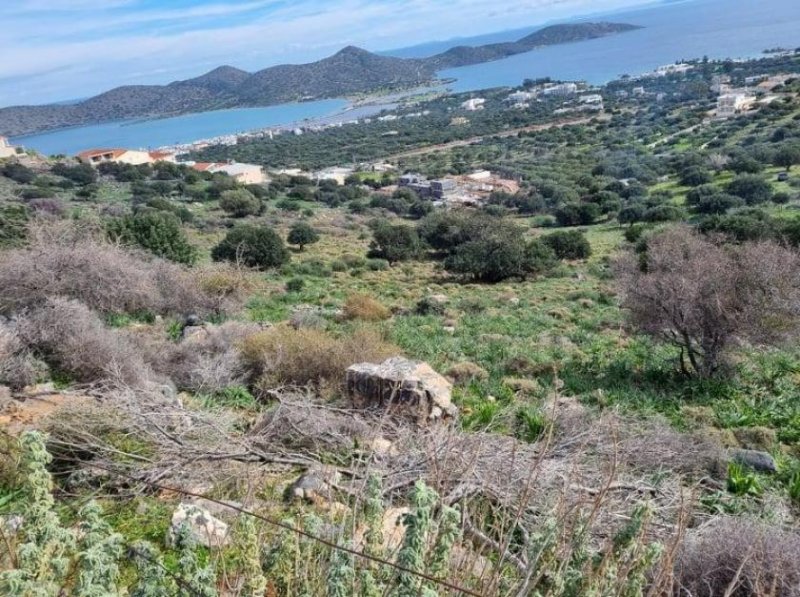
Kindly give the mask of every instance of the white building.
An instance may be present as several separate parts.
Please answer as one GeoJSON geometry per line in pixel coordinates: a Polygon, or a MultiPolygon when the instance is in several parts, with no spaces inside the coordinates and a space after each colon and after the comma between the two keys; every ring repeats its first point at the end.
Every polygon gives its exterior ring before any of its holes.
{"type": "Polygon", "coordinates": [[[576,83],[562,83],[548,86],[541,91],[541,94],[547,96],[568,96],[575,95],[579,89],[576,83]]]}
{"type": "Polygon", "coordinates": [[[334,180],[340,185],[344,185],[347,178],[354,173],[353,168],[343,167],[332,167],[313,173],[312,178],[317,181],[330,180],[334,180]]]}
{"type": "Polygon", "coordinates": [[[755,98],[744,93],[729,93],[718,97],[716,115],[719,118],[728,118],[736,115],[748,109],[754,103],[755,98]]]}
{"type": "Polygon", "coordinates": [[[689,64],[685,64],[673,64],[661,66],[657,68],[653,73],[657,76],[666,76],[672,74],[682,74],[687,72],[693,69],[693,66],[689,64]]]}
{"type": "Polygon", "coordinates": [[[11,157],[16,155],[16,148],[9,143],[7,137],[0,136],[0,159],[5,158],[11,157]]]}
{"type": "Polygon", "coordinates": [[[473,98],[462,103],[461,106],[464,109],[468,111],[476,111],[484,109],[486,101],[484,98],[473,98]]]}
{"type": "Polygon", "coordinates": [[[80,161],[93,165],[98,165],[102,163],[110,162],[133,165],[149,164],[155,162],[149,151],[131,150],[120,148],[114,149],[94,149],[81,152],[77,156],[80,161]]]}
{"type": "Polygon", "coordinates": [[[528,102],[535,98],[535,94],[531,92],[519,91],[511,94],[506,98],[507,103],[518,104],[528,102]]]}

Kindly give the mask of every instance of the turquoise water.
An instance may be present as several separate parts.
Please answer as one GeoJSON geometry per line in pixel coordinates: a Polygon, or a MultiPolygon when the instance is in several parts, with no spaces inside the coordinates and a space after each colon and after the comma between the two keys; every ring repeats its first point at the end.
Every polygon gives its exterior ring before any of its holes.
{"type": "MultiPolygon", "coordinates": [[[[544,48],[496,62],[443,71],[441,77],[458,79],[451,87],[454,91],[470,91],[501,86],[517,86],[526,78],[550,77],[567,80],[585,80],[599,85],[623,74],[639,74],[681,59],[699,58],[706,55],[712,58],[756,57],[765,49],[779,46],[793,48],[800,46],[800,0],[688,0],[667,2],[642,9],[592,17],[641,25],[644,29],[595,40],[544,48]]],[[[73,154],[92,147],[117,147],[144,148],[190,142],[196,140],[331,116],[341,111],[346,105],[345,100],[327,100],[262,108],[216,111],[158,120],[115,123],[75,128],[16,139],[12,141],[48,154],[60,153],[73,154]]],[[[491,41],[506,41],[521,37],[525,32],[492,35],[491,41]]],[[[362,109],[347,113],[343,118],[352,119],[379,111],[362,109]]],[[[434,44],[430,46],[431,54],[442,49],[434,44]]]]}
{"type": "Polygon", "coordinates": [[[45,154],[75,154],[90,148],[152,148],[167,145],[187,143],[197,140],[289,124],[312,118],[326,117],[342,111],[348,104],[343,100],[334,99],[311,102],[297,103],[260,108],[249,108],[213,111],[162,119],[127,121],[72,128],[12,139],[12,142],[38,151],[45,154]]]}
{"type": "Polygon", "coordinates": [[[640,74],[681,59],[701,58],[704,54],[712,58],[756,57],[765,49],[777,47],[794,48],[800,46],[800,0],[693,0],[667,3],[648,8],[605,15],[604,19],[644,26],[646,28],[610,37],[539,49],[495,62],[443,71],[441,77],[458,79],[451,87],[454,91],[468,91],[503,86],[517,86],[526,78],[549,77],[566,80],[586,80],[595,84],[602,84],[623,74],[640,74]]]}

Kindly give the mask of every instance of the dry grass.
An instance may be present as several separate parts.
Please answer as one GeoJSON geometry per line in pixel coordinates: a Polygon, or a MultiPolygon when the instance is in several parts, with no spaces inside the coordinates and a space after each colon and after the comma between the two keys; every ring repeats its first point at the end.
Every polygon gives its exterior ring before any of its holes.
{"type": "Polygon", "coordinates": [[[372,322],[382,321],[390,318],[391,314],[390,310],[378,301],[364,294],[354,293],[348,296],[343,307],[343,317],[347,320],[356,320],[372,322]]]}
{"type": "Polygon", "coordinates": [[[465,385],[475,381],[484,381],[489,378],[489,374],[485,369],[474,363],[470,362],[462,362],[454,365],[447,371],[446,375],[453,380],[456,385],[465,385]]]}
{"type": "Polygon", "coordinates": [[[387,358],[401,353],[400,349],[388,343],[375,331],[364,328],[342,337],[336,337],[323,331],[312,329],[293,329],[289,327],[278,327],[251,336],[242,343],[241,348],[244,361],[252,379],[258,380],[261,387],[266,389],[279,386],[317,386],[338,387],[344,382],[345,372],[350,365],[361,362],[381,362],[387,358]]]}

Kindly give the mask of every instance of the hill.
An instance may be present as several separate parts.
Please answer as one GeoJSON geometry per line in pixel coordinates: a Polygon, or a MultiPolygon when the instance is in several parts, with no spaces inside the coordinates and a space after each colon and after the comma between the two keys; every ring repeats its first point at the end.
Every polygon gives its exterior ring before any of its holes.
{"type": "Polygon", "coordinates": [[[122,86],[74,105],[17,106],[0,109],[0,135],[19,136],[60,128],[135,118],[162,117],[225,108],[266,106],[295,101],[326,98],[423,85],[434,80],[439,70],[491,61],[526,52],[539,47],[596,38],[637,29],[634,25],[611,23],[582,23],[546,27],[516,42],[470,47],[457,47],[427,59],[407,59],[377,55],[360,48],[349,46],[330,57],[308,64],[275,66],[251,73],[229,66],[221,66],[197,78],[174,82],[164,86],[122,86]]]}

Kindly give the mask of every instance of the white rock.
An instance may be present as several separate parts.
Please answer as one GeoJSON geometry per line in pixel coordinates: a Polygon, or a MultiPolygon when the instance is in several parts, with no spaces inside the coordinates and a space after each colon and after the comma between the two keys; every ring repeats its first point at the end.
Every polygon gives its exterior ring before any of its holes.
{"type": "Polygon", "coordinates": [[[199,544],[208,547],[222,547],[228,544],[230,538],[228,525],[213,516],[206,510],[190,503],[181,503],[173,514],[169,533],[168,542],[173,545],[178,532],[182,525],[187,524],[192,535],[199,544]]]}

